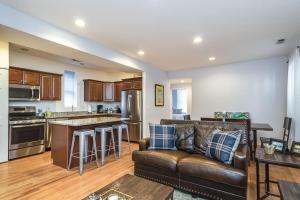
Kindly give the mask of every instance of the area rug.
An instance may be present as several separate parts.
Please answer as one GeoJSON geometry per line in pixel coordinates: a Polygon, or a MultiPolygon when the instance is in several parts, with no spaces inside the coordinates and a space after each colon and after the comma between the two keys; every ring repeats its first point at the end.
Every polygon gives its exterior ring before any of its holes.
{"type": "Polygon", "coordinates": [[[206,200],[198,197],[194,198],[193,199],[192,195],[186,193],[180,192],[182,191],[175,190],[173,194],[173,200],[206,200]]]}

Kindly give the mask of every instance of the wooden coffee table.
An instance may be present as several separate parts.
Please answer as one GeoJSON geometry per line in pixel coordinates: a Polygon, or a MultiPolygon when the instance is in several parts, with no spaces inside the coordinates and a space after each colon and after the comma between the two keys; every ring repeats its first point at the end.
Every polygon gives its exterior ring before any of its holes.
{"type": "MultiPolygon", "coordinates": [[[[133,197],[133,199],[137,200],[141,199],[146,200],[168,200],[173,199],[173,195],[174,189],[171,187],[158,183],[145,179],[135,176],[127,174],[106,186],[102,188],[95,192],[96,195],[102,194],[112,188],[117,188],[117,190],[128,195],[133,197]]],[[[83,199],[88,200],[89,196],[83,199]]]]}

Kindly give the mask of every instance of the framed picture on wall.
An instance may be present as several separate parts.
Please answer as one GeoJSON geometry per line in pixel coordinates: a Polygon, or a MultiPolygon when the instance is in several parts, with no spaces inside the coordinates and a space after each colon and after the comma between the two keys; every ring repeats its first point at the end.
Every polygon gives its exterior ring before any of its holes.
{"type": "Polygon", "coordinates": [[[155,106],[164,106],[164,87],[163,85],[155,84],[155,106]]]}
{"type": "Polygon", "coordinates": [[[300,142],[293,141],[292,144],[291,149],[291,153],[294,154],[299,155],[300,157],[300,142]]]}
{"type": "Polygon", "coordinates": [[[279,152],[285,153],[287,147],[287,143],[284,141],[280,139],[270,138],[270,144],[275,146],[275,150],[279,152]]]}

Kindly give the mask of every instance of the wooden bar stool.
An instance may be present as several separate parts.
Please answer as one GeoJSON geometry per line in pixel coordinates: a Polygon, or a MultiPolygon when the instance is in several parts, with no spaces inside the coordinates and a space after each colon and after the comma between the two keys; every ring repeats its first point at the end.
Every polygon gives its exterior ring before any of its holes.
{"type": "Polygon", "coordinates": [[[87,129],[83,129],[85,130],[75,130],[73,133],[71,148],[70,156],[68,166],[68,170],[70,169],[72,160],[73,157],[78,158],[79,158],[79,172],[81,176],[83,172],[83,164],[85,158],[85,162],[87,162],[87,158],[90,157],[92,157],[94,154],[96,157],[96,161],[98,168],[99,166],[97,152],[93,153],[93,150],[97,148],[96,146],[95,131],[93,130],[87,129]],[[74,144],[77,136],[78,138],[79,136],[79,152],[75,153],[76,154],[80,153],[79,154],[79,157],[74,155],[73,151],[74,149],[74,144]],[[88,138],[91,137],[92,137],[93,142],[93,146],[91,155],[88,155],[88,138]]]}
{"type": "Polygon", "coordinates": [[[127,138],[129,149],[130,153],[131,151],[130,140],[129,136],[128,125],[126,124],[119,124],[117,125],[113,125],[112,128],[118,130],[118,143],[119,157],[119,159],[121,155],[122,143],[122,132],[124,128],[126,130],[127,138]]]}
{"type": "MultiPolygon", "coordinates": [[[[114,149],[115,158],[118,158],[116,157],[115,144],[113,130],[113,128],[111,127],[97,127],[99,128],[95,128],[95,132],[98,133],[100,133],[101,141],[101,159],[101,163],[103,166],[105,159],[105,153],[106,151],[110,151],[111,144],[112,142],[113,151],[114,149]],[[111,134],[110,143],[109,145],[106,145],[106,134],[110,134],[109,133],[111,134]]],[[[98,151],[97,147],[96,150],[97,151],[98,151]]]]}

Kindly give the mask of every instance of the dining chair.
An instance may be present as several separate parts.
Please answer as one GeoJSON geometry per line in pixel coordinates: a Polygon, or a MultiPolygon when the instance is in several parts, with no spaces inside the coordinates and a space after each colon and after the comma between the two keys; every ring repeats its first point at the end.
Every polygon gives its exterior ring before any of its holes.
{"type": "Polygon", "coordinates": [[[211,118],[205,117],[200,117],[202,118],[199,120],[203,121],[223,121],[223,119],[221,118],[211,118]]]}
{"type": "MultiPolygon", "coordinates": [[[[283,138],[282,140],[286,142],[288,144],[290,133],[291,126],[292,122],[292,118],[286,117],[284,118],[283,129],[283,138]]],[[[265,144],[269,144],[270,142],[270,138],[262,137],[260,137],[261,145],[262,149],[263,148],[265,144]]]]}

